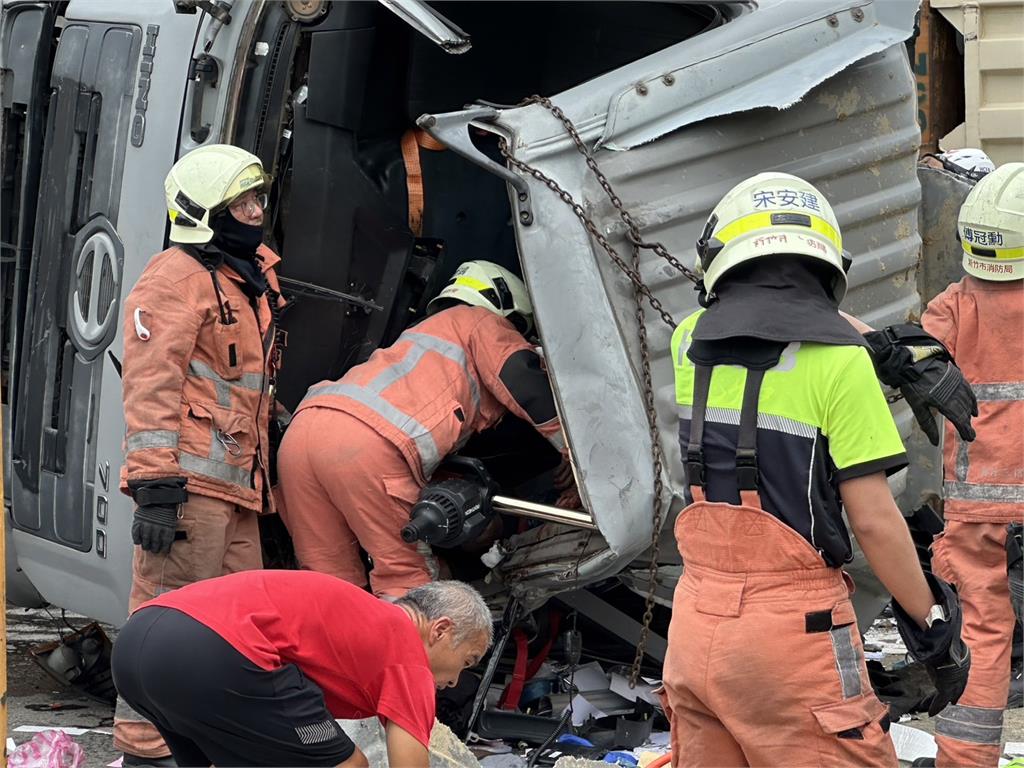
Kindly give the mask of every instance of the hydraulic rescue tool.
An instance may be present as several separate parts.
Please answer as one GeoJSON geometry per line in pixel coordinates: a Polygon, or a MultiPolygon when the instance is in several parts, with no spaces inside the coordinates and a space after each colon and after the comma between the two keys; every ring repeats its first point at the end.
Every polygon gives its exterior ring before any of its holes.
{"type": "Polygon", "coordinates": [[[445,461],[442,468],[460,475],[425,485],[410,513],[410,522],[400,530],[403,541],[410,543],[420,540],[437,547],[452,548],[479,537],[496,515],[500,513],[543,520],[591,530],[598,529],[589,514],[581,511],[565,510],[557,507],[517,499],[497,494],[498,487],[481,461],[472,457],[452,456],[445,461]]]}

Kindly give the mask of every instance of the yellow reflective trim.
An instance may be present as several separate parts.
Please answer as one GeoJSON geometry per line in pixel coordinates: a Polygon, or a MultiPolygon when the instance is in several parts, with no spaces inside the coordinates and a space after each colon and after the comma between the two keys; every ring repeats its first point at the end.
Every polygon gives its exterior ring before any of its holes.
{"type": "Polygon", "coordinates": [[[454,285],[462,285],[481,292],[492,289],[492,286],[486,282],[467,276],[457,276],[454,281],[454,285]]]}
{"type": "Polygon", "coordinates": [[[168,214],[171,221],[171,223],[175,221],[178,214],[178,211],[172,209],[168,209],[168,214]]]}
{"type": "MultiPolygon", "coordinates": [[[[1015,248],[1011,249],[1003,248],[997,248],[985,246],[977,246],[986,251],[990,251],[995,253],[995,259],[1000,260],[1011,260],[1024,259],[1024,248],[1015,248]]],[[[963,243],[964,251],[969,255],[984,259],[990,259],[994,256],[977,253],[973,250],[976,246],[970,243],[963,243]]]]}
{"type": "Polygon", "coordinates": [[[766,211],[747,215],[732,222],[715,233],[714,237],[724,244],[739,236],[761,229],[773,229],[783,226],[791,226],[797,229],[810,229],[822,235],[834,245],[838,251],[842,251],[842,239],[838,231],[826,221],[819,217],[802,210],[792,211],[766,211]],[[786,225],[780,224],[773,224],[771,218],[773,213],[792,213],[808,216],[812,225],[808,228],[793,224],[786,225]]]}

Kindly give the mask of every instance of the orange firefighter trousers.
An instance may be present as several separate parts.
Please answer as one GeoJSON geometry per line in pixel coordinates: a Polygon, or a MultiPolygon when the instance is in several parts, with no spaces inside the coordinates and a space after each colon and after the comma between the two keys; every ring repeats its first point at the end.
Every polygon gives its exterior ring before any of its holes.
{"type": "Polygon", "coordinates": [[[967,688],[956,705],[949,706],[938,715],[936,738],[938,746],[937,766],[996,766],[1001,754],[1002,721],[1009,690],[1012,636],[1015,619],[1010,599],[1005,544],[1007,535],[1006,524],[947,520],[945,529],[933,545],[933,569],[937,576],[955,585],[961,599],[963,614],[963,638],[971,651],[972,659],[967,688]]]}
{"type": "Polygon", "coordinates": [[[698,501],[680,512],[674,530],[686,570],[675,591],[663,679],[665,690],[663,700],[671,724],[672,766],[897,766],[897,759],[888,732],[887,710],[871,689],[846,575],[825,565],[813,548],[792,529],[759,508],[755,494],[744,493],[744,506],[698,501]]]}
{"type": "MultiPolygon", "coordinates": [[[[262,568],[262,556],[256,512],[242,508],[231,502],[191,493],[188,503],[182,505],[178,528],[178,537],[168,554],[152,554],[135,546],[132,568],[132,586],[129,598],[129,612],[133,611],[145,602],[165,592],[202,580],[240,571],[262,568]]],[[[134,711],[119,696],[115,712],[114,733],[114,747],[133,755],[152,758],[162,757],[171,754],[155,727],[134,711]]]]}
{"type": "Polygon", "coordinates": [[[386,438],[354,416],[332,408],[308,407],[297,413],[290,424],[278,452],[279,487],[284,503],[281,515],[292,537],[300,567],[334,575],[359,586],[367,586],[367,575],[360,553],[361,546],[373,560],[368,582],[377,596],[401,597],[410,589],[437,579],[437,562],[426,543],[405,544],[399,534],[421,489],[402,453],[386,438]]]}

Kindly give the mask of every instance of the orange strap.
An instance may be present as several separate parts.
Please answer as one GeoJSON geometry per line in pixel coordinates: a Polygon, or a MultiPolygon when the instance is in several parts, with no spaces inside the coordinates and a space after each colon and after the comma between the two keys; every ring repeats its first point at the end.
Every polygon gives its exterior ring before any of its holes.
{"type": "Polygon", "coordinates": [[[418,238],[422,232],[422,221],[425,198],[422,171],[420,159],[420,148],[432,151],[442,151],[445,147],[420,128],[411,128],[403,134],[401,141],[401,148],[407,179],[408,207],[408,223],[410,231],[418,238]]]}

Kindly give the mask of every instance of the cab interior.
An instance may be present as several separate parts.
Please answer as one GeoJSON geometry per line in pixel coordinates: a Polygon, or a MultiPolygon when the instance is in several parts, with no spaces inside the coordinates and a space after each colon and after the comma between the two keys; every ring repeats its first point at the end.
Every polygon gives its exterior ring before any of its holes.
{"type": "MultiPolygon", "coordinates": [[[[281,321],[288,335],[278,398],[293,409],[313,382],[337,378],[421,318],[426,304],[465,260],[484,258],[521,274],[505,181],[447,149],[419,149],[423,223],[416,234],[410,226],[410,170],[401,143],[421,114],[453,111],[480,100],[497,105],[513,105],[534,94],[552,95],[721,24],[724,12],[714,4],[647,3],[593,2],[436,2],[429,7],[471,36],[471,51],[451,55],[378,3],[326,2],[326,13],[307,23],[293,19],[284,3],[267,4],[255,32],[265,55],[250,55],[236,112],[234,142],[257,153],[275,178],[267,227],[268,240],[282,256],[281,277],[357,296],[380,307],[372,309],[294,291],[281,321]]],[[[505,493],[546,503],[553,497],[546,474],[558,464],[558,454],[526,424],[511,416],[494,429],[475,437],[461,452],[482,459],[505,493]]],[[[495,137],[480,130],[472,139],[479,150],[501,163],[495,137]]]]}

